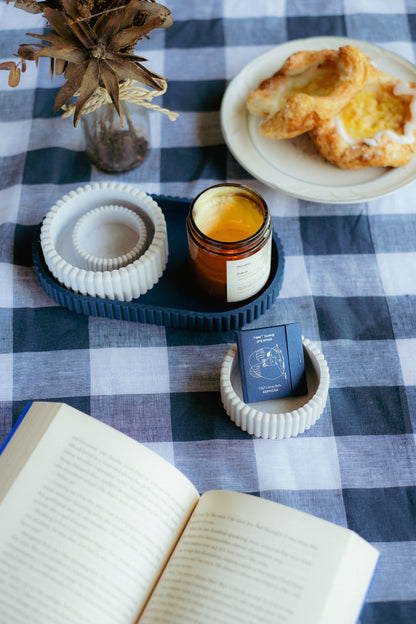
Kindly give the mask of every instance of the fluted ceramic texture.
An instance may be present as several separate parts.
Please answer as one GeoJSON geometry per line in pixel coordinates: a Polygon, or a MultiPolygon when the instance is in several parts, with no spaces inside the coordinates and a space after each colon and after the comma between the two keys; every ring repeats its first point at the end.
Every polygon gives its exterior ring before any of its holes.
{"type": "Polygon", "coordinates": [[[117,183],[96,183],[78,188],[65,195],[49,210],[42,223],[40,235],[41,246],[45,261],[50,272],[63,286],[80,294],[123,301],[130,301],[144,294],[156,284],[166,267],[168,255],[168,247],[166,222],[162,211],[158,205],[149,195],[130,185],[117,183]],[[73,245],[73,233],[77,223],[85,214],[103,205],[112,205],[123,206],[137,213],[145,223],[146,231],[146,244],[140,256],[128,264],[117,269],[100,271],[84,269],[80,258],[73,245]]]}
{"type": "Polygon", "coordinates": [[[327,399],[329,387],[329,371],[326,361],[316,345],[306,338],[302,338],[305,356],[305,363],[308,382],[308,394],[304,397],[291,397],[252,404],[246,404],[236,391],[232,382],[234,376],[239,375],[239,367],[236,343],[230,348],[222,364],[220,377],[221,397],[224,408],[232,421],[243,430],[254,436],[269,439],[282,439],[296,436],[308,429],[319,419],[324,409],[327,399]]]}
{"type": "Polygon", "coordinates": [[[142,218],[135,212],[123,206],[111,205],[105,205],[93,209],[82,216],[75,225],[72,238],[75,251],[78,252],[85,270],[100,271],[118,269],[131,263],[142,253],[146,242],[146,227],[142,218]],[[132,241],[132,246],[126,249],[126,245],[121,238],[122,231],[117,234],[117,238],[112,246],[108,235],[112,229],[116,230],[123,227],[131,233],[129,237],[132,241]],[[104,241],[100,241],[99,236],[102,228],[106,228],[108,233],[104,241]],[[95,254],[90,253],[91,248],[95,250],[95,254]]]}

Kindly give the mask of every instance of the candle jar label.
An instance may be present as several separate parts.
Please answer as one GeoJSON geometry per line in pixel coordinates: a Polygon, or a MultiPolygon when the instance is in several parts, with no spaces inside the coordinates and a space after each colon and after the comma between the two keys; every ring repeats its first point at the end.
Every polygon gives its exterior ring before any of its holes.
{"type": "Polygon", "coordinates": [[[227,287],[227,302],[237,302],[251,297],[261,290],[266,283],[270,273],[271,255],[271,244],[272,240],[270,237],[265,245],[256,253],[241,260],[227,261],[226,269],[227,287]]]}

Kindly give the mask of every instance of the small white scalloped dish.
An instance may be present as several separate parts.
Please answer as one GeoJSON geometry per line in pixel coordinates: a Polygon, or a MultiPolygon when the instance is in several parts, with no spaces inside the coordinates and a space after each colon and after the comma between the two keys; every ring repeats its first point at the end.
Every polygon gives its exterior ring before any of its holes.
{"type": "Polygon", "coordinates": [[[147,233],[144,221],[137,213],[123,206],[111,205],[105,205],[93,209],[84,214],[78,221],[73,230],[73,241],[74,247],[82,259],[84,269],[88,270],[99,271],[118,269],[135,260],[141,253],[146,242],[147,233]]]}
{"type": "Polygon", "coordinates": [[[65,287],[79,294],[122,301],[130,301],[144,294],[156,284],[166,268],[168,255],[168,245],[166,221],[162,211],[156,202],[147,194],[131,185],[110,182],[89,184],[72,191],[62,197],[47,213],[42,223],[40,234],[40,241],[46,265],[54,277],[65,287]],[[84,268],[84,259],[74,245],[74,231],[78,223],[84,216],[98,208],[106,205],[123,207],[135,213],[143,223],[140,230],[140,238],[145,238],[139,255],[124,266],[110,270],[88,270],[84,268]]]}
{"type": "Polygon", "coordinates": [[[243,399],[240,371],[236,343],[231,347],[226,355],[222,364],[220,377],[221,399],[225,410],[230,418],[236,425],[249,434],[266,439],[281,439],[294,437],[310,428],[320,417],[324,409],[327,399],[329,387],[329,371],[326,361],[316,345],[308,339],[302,338],[305,360],[305,366],[308,388],[308,394],[304,396],[292,396],[278,399],[246,404],[243,399]]]}

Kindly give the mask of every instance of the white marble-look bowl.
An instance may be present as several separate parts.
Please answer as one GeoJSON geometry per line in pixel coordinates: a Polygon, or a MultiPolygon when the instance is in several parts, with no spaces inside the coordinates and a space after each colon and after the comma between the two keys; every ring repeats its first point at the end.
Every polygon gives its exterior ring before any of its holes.
{"type": "Polygon", "coordinates": [[[42,250],[47,267],[54,277],[65,287],[80,294],[123,301],[130,301],[144,294],[155,285],[162,275],[166,267],[168,255],[168,244],[166,222],[162,211],[156,202],[147,194],[133,186],[121,183],[110,182],[90,184],[72,191],[65,195],[48,211],[41,226],[40,239],[42,250]],[[97,208],[105,205],[125,207],[139,216],[144,225],[143,247],[138,257],[126,265],[113,270],[88,270],[84,268],[83,259],[75,247],[73,239],[75,228],[82,217],[97,208]]]}
{"type": "Polygon", "coordinates": [[[329,387],[329,371],[326,361],[316,345],[306,338],[302,338],[304,352],[305,366],[308,388],[308,394],[304,396],[291,396],[278,399],[246,404],[243,399],[240,370],[236,343],[231,347],[225,357],[221,369],[220,382],[222,403],[231,420],[241,429],[254,436],[269,439],[280,439],[294,437],[308,429],[319,419],[324,409],[327,399],[329,387]]]}

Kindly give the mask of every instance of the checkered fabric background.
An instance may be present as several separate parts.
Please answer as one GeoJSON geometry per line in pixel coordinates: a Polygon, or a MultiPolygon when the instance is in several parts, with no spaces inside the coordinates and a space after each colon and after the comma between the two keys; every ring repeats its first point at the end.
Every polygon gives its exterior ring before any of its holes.
{"type": "MultiPolygon", "coordinates": [[[[415,183],[385,198],[355,205],[323,205],[287,196],[256,181],[233,159],[223,140],[219,120],[220,100],[230,79],[249,61],[272,47],[292,39],[322,35],[340,35],[370,41],[415,62],[416,0],[387,0],[209,0],[205,2],[165,0],[176,21],[169,30],[154,31],[141,48],[150,68],[168,77],[169,87],[162,104],[181,114],[175,123],[158,113],[151,113],[152,153],[143,166],[116,179],[153,193],[191,198],[214,182],[238,180],[261,192],[272,210],[274,225],[285,247],[286,265],[282,290],[273,307],[252,326],[264,326],[299,320],[304,335],[318,344],[328,363],[331,379],[328,402],[320,421],[300,437],[282,441],[255,439],[233,425],[222,408],[219,392],[219,373],[222,360],[235,338],[234,333],[202,333],[78,315],[56,305],[43,291],[32,268],[30,243],[33,229],[57,200],[67,192],[90,181],[108,181],[111,177],[92,168],[84,153],[82,130],[72,128],[72,120],[52,116],[52,105],[61,82],[50,80],[48,62],[29,68],[17,89],[7,87],[7,71],[0,74],[0,442],[28,400],[62,400],[121,430],[150,447],[176,465],[203,491],[213,488],[236,489],[284,503],[354,529],[381,551],[380,563],[362,615],[362,624],[414,624],[416,617],[416,192],[415,183]]],[[[29,42],[26,32],[43,32],[43,19],[0,2],[0,60],[10,60],[21,42],[29,42]]]]}

